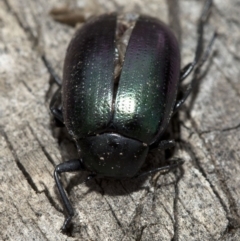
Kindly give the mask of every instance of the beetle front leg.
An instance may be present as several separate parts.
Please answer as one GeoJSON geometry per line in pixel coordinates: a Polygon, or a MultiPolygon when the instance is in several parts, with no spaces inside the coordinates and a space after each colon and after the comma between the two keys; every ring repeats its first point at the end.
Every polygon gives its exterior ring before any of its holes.
{"type": "Polygon", "coordinates": [[[80,160],[78,159],[74,159],[66,162],[60,163],[62,164],[57,165],[54,171],[54,177],[60,194],[65,208],[67,212],[67,217],[66,217],[62,227],[61,230],[65,231],[68,226],[70,221],[74,214],[72,206],[64,190],[61,181],[60,183],[59,174],[60,174],[64,172],[71,172],[85,170],[80,160]]]}
{"type": "MultiPolygon", "coordinates": [[[[177,162],[176,164],[168,165],[162,167],[156,168],[146,172],[140,174],[133,177],[134,178],[136,178],[152,174],[153,173],[165,170],[169,170],[177,167],[183,164],[185,162],[180,158],[178,158],[174,160],[169,160],[172,161],[177,162]]],[[[150,149],[152,149],[157,148],[162,150],[169,149],[175,146],[176,144],[177,143],[173,140],[163,140],[161,141],[157,141],[153,143],[150,147],[150,149]]]]}
{"type": "Polygon", "coordinates": [[[175,146],[176,144],[177,143],[173,140],[164,140],[160,141],[159,140],[155,141],[151,146],[150,144],[150,149],[156,149],[154,148],[163,149],[161,150],[169,149],[175,146]]]}
{"type": "Polygon", "coordinates": [[[183,159],[179,158],[174,159],[170,160],[171,161],[177,162],[175,163],[177,164],[168,165],[161,167],[156,168],[146,172],[140,174],[133,177],[133,178],[137,178],[142,177],[147,175],[151,175],[151,174],[165,170],[171,171],[170,170],[178,167],[184,163],[183,159]]]}

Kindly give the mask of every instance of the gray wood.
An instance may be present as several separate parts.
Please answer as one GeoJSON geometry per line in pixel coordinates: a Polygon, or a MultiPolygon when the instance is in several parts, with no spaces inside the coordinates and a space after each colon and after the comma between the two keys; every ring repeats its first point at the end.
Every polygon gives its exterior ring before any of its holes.
{"type": "MultiPolygon", "coordinates": [[[[82,184],[87,174],[66,174],[64,181],[75,210],[74,225],[69,236],[59,232],[64,219],[62,205],[52,175],[55,165],[69,158],[76,156],[75,148],[65,135],[52,127],[48,106],[53,89],[49,87],[49,74],[41,58],[43,52],[60,76],[66,47],[75,29],[53,21],[49,13],[52,8],[68,2],[71,8],[80,7],[85,19],[92,15],[113,11],[136,11],[163,19],[174,28],[182,47],[182,66],[192,61],[196,40],[196,24],[204,1],[153,0],[149,1],[122,1],[118,0],[106,2],[99,0],[82,1],[6,0],[0,2],[0,171],[0,240],[168,240],[223,240],[240,240],[240,174],[240,80],[240,35],[240,0],[227,1],[215,0],[211,15],[205,31],[205,38],[207,42],[216,28],[219,34],[215,42],[212,56],[204,66],[208,71],[199,84],[197,91],[175,118],[180,123],[175,135],[179,136],[178,145],[174,152],[174,157],[182,157],[185,161],[182,167],[172,172],[162,175],[158,173],[145,179],[125,181],[93,180],[87,184],[82,184]]],[[[159,166],[163,157],[162,153],[154,152],[149,155],[148,160],[149,166],[159,166]]]]}

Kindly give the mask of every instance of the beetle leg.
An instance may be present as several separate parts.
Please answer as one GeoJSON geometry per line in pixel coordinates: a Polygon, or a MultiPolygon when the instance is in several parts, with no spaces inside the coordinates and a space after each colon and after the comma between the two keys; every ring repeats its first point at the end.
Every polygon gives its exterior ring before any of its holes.
{"type": "Polygon", "coordinates": [[[43,61],[48,70],[48,71],[51,75],[51,76],[57,85],[60,86],[62,85],[62,81],[55,71],[54,70],[51,64],[46,58],[43,54],[42,59],[43,61]]]}
{"type": "Polygon", "coordinates": [[[200,69],[204,63],[207,59],[210,53],[212,46],[217,35],[217,34],[215,31],[204,53],[200,63],[198,65],[194,72],[194,76],[192,80],[190,82],[184,94],[182,99],[176,102],[173,110],[173,114],[177,112],[178,110],[186,100],[189,95],[191,92],[193,88],[194,83],[196,82],[195,80],[197,79],[200,69]]]}
{"type": "Polygon", "coordinates": [[[172,161],[176,162],[176,164],[168,165],[161,167],[156,168],[146,172],[142,173],[140,173],[140,174],[133,177],[133,178],[137,178],[142,177],[147,175],[151,175],[151,174],[165,170],[170,171],[170,170],[178,167],[184,163],[184,161],[180,158],[178,158],[174,160],[169,160],[172,161]]]}
{"type": "Polygon", "coordinates": [[[191,93],[192,89],[192,83],[194,79],[193,79],[187,87],[187,88],[184,94],[183,98],[176,102],[173,110],[173,114],[175,114],[186,100],[190,93],[191,93]]]}
{"type": "Polygon", "coordinates": [[[51,112],[53,115],[55,119],[55,125],[58,127],[63,127],[65,126],[63,120],[62,111],[56,108],[53,108],[52,107],[51,112]]]}
{"type": "Polygon", "coordinates": [[[50,102],[49,108],[55,119],[56,124],[58,127],[62,127],[64,126],[64,122],[62,113],[61,109],[58,108],[57,105],[59,102],[60,97],[61,99],[60,88],[58,88],[56,92],[54,94],[50,102]]]}
{"type": "Polygon", "coordinates": [[[85,170],[80,160],[78,159],[74,159],[66,162],[60,163],[62,164],[57,165],[54,171],[54,176],[56,184],[62,199],[64,205],[67,212],[67,217],[66,217],[62,227],[61,230],[66,230],[67,226],[68,226],[70,221],[74,214],[72,206],[64,190],[61,181],[60,183],[59,174],[60,174],[64,172],[69,172],[85,170]]]}
{"type": "Polygon", "coordinates": [[[203,39],[204,25],[207,19],[210,8],[212,4],[213,0],[207,0],[203,9],[199,22],[197,30],[198,37],[196,50],[195,52],[195,56],[193,62],[188,64],[181,70],[180,77],[180,82],[181,82],[188,77],[191,72],[192,72],[194,68],[198,63],[202,55],[203,51],[203,39]]]}
{"type": "Polygon", "coordinates": [[[166,140],[158,141],[159,140],[155,141],[151,146],[150,144],[150,149],[154,149],[156,148],[166,150],[164,149],[169,149],[175,146],[176,144],[174,140],[166,140]]]}

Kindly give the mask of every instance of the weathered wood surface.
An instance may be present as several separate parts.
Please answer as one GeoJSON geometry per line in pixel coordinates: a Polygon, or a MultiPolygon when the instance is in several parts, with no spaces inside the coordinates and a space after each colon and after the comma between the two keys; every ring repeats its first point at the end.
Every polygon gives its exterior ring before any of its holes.
{"type": "MultiPolygon", "coordinates": [[[[82,184],[87,174],[65,174],[65,183],[76,214],[73,220],[74,224],[69,234],[63,234],[59,231],[64,219],[62,207],[52,174],[55,165],[68,158],[76,155],[72,143],[52,128],[48,107],[51,93],[49,83],[49,74],[40,56],[42,51],[60,75],[67,44],[74,32],[73,28],[54,22],[49,15],[49,11],[65,1],[49,0],[5,0],[0,2],[0,215],[0,240],[13,240],[129,240],[240,240],[240,80],[240,0],[229,1],[215,0],[211,15],[205,31],[206,41],[210,39],[213,32],[216,28],[219,34],[214,45],[214,53],[205,66],[207,73],[202,79],[197,92],[185,105],[191,109],[180,111],[177,120],[180,124],[176,131],[179,144],[173,155],[183,158],[185,162],[181,168],[164,175],[157,174],[142,180],[122,181],[94,180],[86,184],[82,184]]],[[[126,1],[115,0],[107,2],[99,0],[84,1],[79,0],[70,2],[83,9],[85,16],[116,10],[121,11],[136,11],[158,17],[171,24],[180,38],[182,49],[182,66],[192,60],[196,41],[196,23],[204,1],[179,1],[179,7],[176,0],[126,1]]],[[[158,153],[150,154],[148,160],[150,166],[158,165],[163,157],[158,153]]]]}

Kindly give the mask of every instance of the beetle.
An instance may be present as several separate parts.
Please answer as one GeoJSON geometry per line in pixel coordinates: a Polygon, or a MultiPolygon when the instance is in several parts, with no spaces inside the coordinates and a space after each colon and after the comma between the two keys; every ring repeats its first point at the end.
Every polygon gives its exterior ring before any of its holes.
{"type": "MultiPolygon", "coordinates": [[[[180,71],[180,52],[178,43],[174,35],[168,26],[156,18],[142,15],[130,15],[124,18],[125,22],[118,18],[116,13],[107,14],[91,19],[81,28],[75,34],[68,47],[64,64],[62,85],[59,79],[45,59],[44,59],[50,72],[59,86],[50,103],[50,109],[58,124],[66,127],[69,134],[75,142],[79,154],[78,158],[57,165],[54,171],[54,177],[67,213],[62,230],[67,228],[74,213],[73,209],[60,181],[59,175],[64,172],[81,171],[85,170],[91,173],[87,180],[93,177],[131,178],[136,177],[143,164],[150,149],[156,146],[161,149],[169,148],[175,145],[174,140],[162,140],[162,136],[172,116],[182,105],[189,95],[194,84],[194,77],[188,85],[182,99],[178,100],[177,95],[179,87],[184,79],[194,70],[198,69],[207,58],[216,34],[212,38],[207,49],[203,52],[203,29],[213,0],[207,0],[199,20],[197,45],[194,60],[180,71]],[[58,105],[60,99],[61,106],[58,105]]],[[[157,168],[141,175],[149,174],[157,171],[169,169],[182,163],[157,168]]]]}

